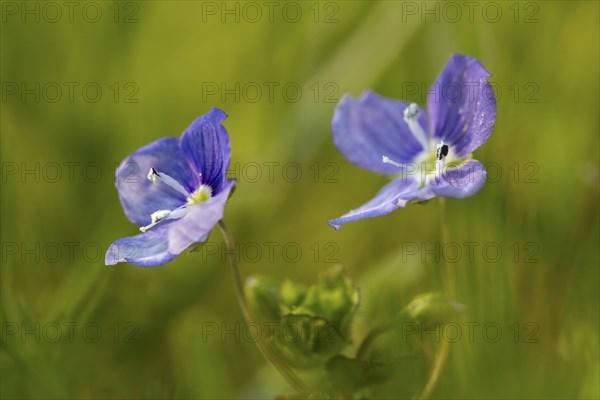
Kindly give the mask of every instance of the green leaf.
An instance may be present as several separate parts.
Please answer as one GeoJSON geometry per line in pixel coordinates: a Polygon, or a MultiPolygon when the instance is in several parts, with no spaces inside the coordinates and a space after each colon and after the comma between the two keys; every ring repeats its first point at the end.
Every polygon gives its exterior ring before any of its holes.
{"type": "Polygon", "coordinates": [[[441,293],[433,292],[427,292],[417,296],[407,305],[403,311],[407,314],[409,318],[417,322],[427,325],[438,323],[443,323],[448,322],[457,315],[466,309],[466,306],[460,303],[448,300],[441,293]]]}
{"type": "Polygon", "coordinates": [[[337,266],[327,271],[321,273],[316,284],[308,289],[304,300],[295,313],[299,314],[304,313],[309,315],[318,316],[326,319],[335,325],[344,337],[349,337],[350,326],[353,318],[358,308],[359,300],[359,293],[352,282],[345,274],[341,267],[337,266]]]}
{"type": "Polygon", "coordinates": [[[308,288],[304,285],[286,279],[280,286],[274,280],[264,277],[251,277],[247,280],[244,290],[250,307],[260,321],[278,321],[278,325],[273,333],[276,346],[291,364],[299,368],[311,368],[324,364],[327,359],[341,351],[350,341],[350,326],[358,307],[359,295],[352,282],[344,273],[341,267],[336,267],[320,274],[317,283],[308,288]]]}
{"type": "Polygon", "coordinates": [[[345,339],[331,322],[322,318],[305,315],[290,315],[285,316],[281,319],[276,331],[276,346],[279,350],[291,364],[298,368],[311,368],[323,364],[327,359],[341,351],[347,344],[345,339]]]}
{"type": "Polygon", "coordinates": [[[337,355],[330,359],[326,365],[326,370],[332,382],[337,388],[349,393],[353,393],[360,389],[383,382],[389,378],[392,372],[392,368],[385,364],[352,359],[342,355],[337,355]]]}
{"type": "Polygon", "coordinates": [[[414,337],[419,337],[406,330],[402,322],[388,326],[375,328],[371,330],[363,340],[356,354],[358,360],[379,362],[386,364],[392,364],[408,360],[412,360],[420,355],[421,350],[415,347],[414,337]]]}
{"type": "MultiPolygon", "coordinates": [[[[422,389],[426,381],[430,365],[426,358],[422,348],[423,342],[420,342],[420,335],[415,335],[406,330],[403,323],[395,323],[391,325],[372,329],[362,342],[355,359],[363,362],[379,364],[387,366],[385,370],[388,374],[383,376],[377,385],[368,387],[367,398],[389,397],[389,393],[393,393],[399,398],[411,398],[422,389]]],[[[410,322],[413,326],[415,322],[410,322]]]]}
{"type": "Polygon", "coordinates": [[[259,276],[251,276],[246,281],[244,289],[249,306],[259,321],[278,321],[281,316],[280,301],[278,283],[274,280],[270,278],[259,276]]]}
{"type": "Polygon", "coordinates": [[[280,290],[280,296],[282,304],[291,312],[301,304],[305,297],[307,289],[306,286],[292,281],[287,278],[282,284],[280,290]]]}

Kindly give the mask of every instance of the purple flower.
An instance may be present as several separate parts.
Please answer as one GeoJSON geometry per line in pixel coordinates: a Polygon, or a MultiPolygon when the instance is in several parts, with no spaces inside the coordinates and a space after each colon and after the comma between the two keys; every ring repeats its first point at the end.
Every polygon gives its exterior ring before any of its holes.
{"type": "Polygon", "coordinates": [[[328,222],[337,230],[342,224],[362,219],[384,215],[411,202],[425,201],[435,197],[465,198],[478,192],[486,181],[486,170],[479,161],[471,159],[471,153],[486,141],[492,132],[496,113],[496,103],[492,88],[487,79],[490,75],[477,59],[457,54],[452,56],[428,94],[427,103],[427,114],[415,103],[410,104],[385,98],[369,91],[356,100],[346,94],[337,105],[332,122],[332,128],[334,143],[347,159],[360,167],[381,173],[396,176],[395,180],[383,187],[375,197],[362,206],[328,222]]]}
{"type": "Polygon", "coordinates": [[[212,108],[209,113],[198,118],[185,130],[180,138],[170,137],[160,139],[134,152],[122,162],[116,172],[116,185],[121,203],[128,219],[141,228],[142,234],[117,240],[109,247],[105,259],[106,266],[121,262],[127,262],[144,267],[158,266],[171,261],[192,244],[205,241],[215,225],[223,216],[224,208],[235,182],[228,180],[226,176],[230,161],[230,143],[227,131],[220,123],[228,116],[220,109],[212,108]]]}

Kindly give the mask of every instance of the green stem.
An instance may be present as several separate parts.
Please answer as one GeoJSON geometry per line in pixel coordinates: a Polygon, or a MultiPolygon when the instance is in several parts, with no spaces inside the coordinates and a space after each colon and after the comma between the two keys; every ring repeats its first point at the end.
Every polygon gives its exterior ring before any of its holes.
{"type": "Polygon", "coordinates": [[[427,382],[420,396],[420,399],[425,400],[429,398],[435,387],[443,370],[449,351],[449,341],[444,340],[439,350],[436,354],[432,368],[427,382]]]}
{"type": "MultiPolygon", "coordinates": [[[[442,233],[442,249],[449,243],[449,232],[447,223],[446,202],[445,198],[441,197],[443,198],[439,198],[440,216],[440,221],[442,233]]],[[[447,294],[450,299],[454,299],[456,295],[456,291],[455,272],[454,264],[450,263],[449,264],[444,257],[444,261],[446,265],[446,270],[447,294]]]]}
{"type": "MultiPolygon", "coordinates": [[[[429,376],[428,380],[420,396],[420,399],[425,400],[429,398],[438,382],[447,360],[449,349],[449,341],[443,339],[441,346],[436,354],[429,376]]],[[[454,299],[456,290],[455,275],[454,266],[446,261],[444,257],[444,262],[446,265],[446,273],[447,293],[449,298],[454,299]]],[[[439,198],[440,216],[440,221],[442,232],[442,247],[449,242],[449,234],[446,217],[446,207],[444,198],[439,198]]]]}
{"type": "MultiPolygon", "coordinates": [[[[239,266],[235,257],[235,243],[233,237],[227,228],[223,220],[219,220],[219,227],[223,235],[234,277],[235,289],[238,302],[245,320],[248,325],[252,324],[258,326],[247,303],[244,293],[243,285],[239,266]]],[[[294,372],[279,355],[270,343],[264,340],[262,333],[256,343],[262,354],[296,391],[308,397],[312,393],[308,387],[294,372]]]]}

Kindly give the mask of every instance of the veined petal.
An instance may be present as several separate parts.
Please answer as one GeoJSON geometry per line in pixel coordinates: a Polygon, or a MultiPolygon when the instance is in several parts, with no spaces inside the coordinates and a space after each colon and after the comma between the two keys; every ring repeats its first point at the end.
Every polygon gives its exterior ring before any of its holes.
{"type": "Polygon", "coordinates": [[[183,194],[165,184],[152,182],[147,178],[149,170],[153,167],[157,170],[170,176],[190,192],[194,191],[198,181],[190,167],[183,157],[179,145],[179,138],[167,137],[151,143],[134,152],[121,163],[116,172],[116,185],[121,203],[128,219],[139,226],[144,226],[151,223],[151,214],[158,210],[172,210],[186,203],[186,198],[183,194]]]}
{"type": "Polygon", "coordinates": [[[476,194],[484,184],[486,180],[486,171],[483,165],[478,160],[470,160],[456,168],[444,170],[440,177],[434,179],[429,182],[427,186],[436,196],[457,198],[462,199],[476,194]]]}
{"type": "MultiPolygon", "coordinates": [[[[398,163],[409,163],[414,161],[416,156],[422,151],[423,147],[411,131],[404,119],[404,112],[409,103],[388,99],[367,90],[360,98],[355,99],[348,95],[344,96],[338,104],[335,110],[332,122],[333,139],[336,146],[348,160],[363,168],[386,174],[398,174],[403,168],[382,161],[383,155],[398,163]]],[[[425,113],[417,108],[419,115],[416,121],[425,133],[428,132],[425,113]]]]}
{"type": "Polygon", "coordinates": [[[419,198],[422,191],[418,189],[419,185],[418,181],[414,179],[405,177],[401,177],[393,181],[382,188],[375,197],[357,209],[353,210],[339,218],[329,221],[329,225],[338,230],[340,225],[362,219],[375,217],[384,215],[389,213],[400,207],[404,207],[408,201],[419,198]]]}
{"type": "Polygon", "coordinates": [[[236,181],[228,181],[221,191],[215,196],[203,203],[192,206],[186,216],[168,225],[168,252],[175,254],[179,254],[193,243],[196,243],[204,241],[212,229],[223,216],[225,205],[228,199],[230,192],[236,181]]]}
{"type": "Polygon", "coordinates": [[[220,124],[227,116],[223,111],[217,108],[212,108],[208,113],[196,119],[184,132],[181,137],[180,143],[182,154],[192,167],[194,171],[197,175],[201,174],[201,183],[208,185],[212,188],[214,193],[218,193],[227,183],[227,172],[229,168],[230,158],[230,141],[226,129],[220,124]]]}
{"type": "Polygon", "coordinates": [[[169,226],[165,225],[136,236],[123,238],[116,241],[109,247],[105,257],[105,265],[112,265],[122,262],[128,262],[143,267],[152,267],[165,264],[173,260],[179,253],[170,253],[168,249],[167,230],[169,226]]]}
{"type": "Polygon", "coordinates": [[[496,103],[494,93],[487,79],[490,75],[478,60],[464,55],[457,54],[452,56],[432,87],[428,95],[427,104],[433,136],[451,146],[453,151],[459,158],[471,153],[488,139],[492,132],[496,115],[496,103]]]}

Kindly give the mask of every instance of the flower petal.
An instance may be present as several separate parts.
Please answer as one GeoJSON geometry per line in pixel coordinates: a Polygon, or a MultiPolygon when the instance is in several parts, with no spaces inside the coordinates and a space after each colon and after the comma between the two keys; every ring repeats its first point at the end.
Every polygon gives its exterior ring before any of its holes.
{"type": "MultiPolygon", "coordinates": [[[[386,174],[398,174],[402,169],[391,164],[383,163],[382,157],[386,156],[397,163],[411,163],[423,149],[418,140],[414,137],[404,119],[404,111],[409,104],[404,102],[388,99],[367,90],[360,98],[355,99],[348,95],[344,96],[338,104],[335,110],[332,122],[333,139],[336,146],[349,161],[363,168],[386,174]]],[[[418,121],[424,132],[428,132],[425,112],[421,111],[418,121]]]]}
{"type": "Polygon", "coordinates": [[[191,193],[197,185],[198,181],[190,167],[183,157],[179,145],[179,138],[167,137],[151,143],[134,152],[121,163],[116,172],[116,179],[115,184],[125,213],[129,220],[140,226],[148,225],[151,221],[151,214],[158,210],[173,210],[186,202],[185,196],[164,183],[153,183],[147,179],[148,171],[153,167],[159,172],[167,174],[178,182],[191,193]]]}
{"type": "Polygon", "coordinates": [[[442,140],[451,147],[458,157],[462,157],[471,153],[486,141],[492,132],[496,115],[496,103],[494,93],[487,79],[490,75],[478,60],[464,55],[457,54],[452,56],[434,84],[428,95],[427,104],[434,138],[442,140]]]}
{"type": "Polygon", "coordinates": [[[180,144],[183,155],[193,168],[196,174],[202,174],[202,184],[210,185],[214,193],[218,193],[227,183],[227,172],[229,168],[230,158],[230,141],[226,129],[220,124],[227,116],[223,111],[217,108],[212,108],[208,113],[196,119],[184,132],[181,137],[180,144]]]}
{"type": "Polygon", "coordinates": [[[427,185],[436,196],[457,198],[462,199],[473,195],[477,193],[485,183],[487,174],[483,165],[478,160],[470,160],[456,168],[444,170],[440,177],[433,180],[427,185]]]}
{"type": "Polygon", "coordinates": [[[212,229],[223,216],[225,205],[228,199],[230,192],[236,181],[228,181],[222,190],[215,196],[204,203],[192,206],[185,217],[170,224],[168,234],[168,249],[170,253],[176,254],[180,253],[193,243],[196,243],[204,241],[212,229]]]}
{"type": "Polygon", "coordinates": [[[136,236],[123,238],[116,241],[110,246],[106,253],[105,260],[105,265],[112,265],[122,262],[128,262],[143,267],[152,267],[165,264],[173,260],[179,253],[173,254],[168,251],[167,230],[169,225],[165,225],[136,236]]]}
{"type": "Polygon", "coordinates": [[[400,207],[404,207],[408,201],[418,198],[422,191],[418,190],[419,184],[417,180],[404,177],[395,180],[385,186],[379,191],[375,197],[357,209],[353,210],[339,218],[329,221],[329,225],[338,230],[340,225],[362,219],[380,216],[387,214],[400,207]]]}

